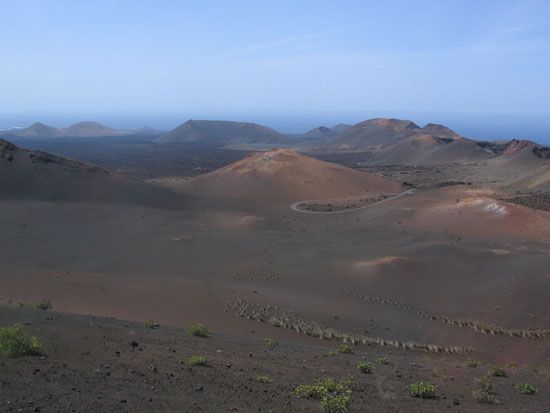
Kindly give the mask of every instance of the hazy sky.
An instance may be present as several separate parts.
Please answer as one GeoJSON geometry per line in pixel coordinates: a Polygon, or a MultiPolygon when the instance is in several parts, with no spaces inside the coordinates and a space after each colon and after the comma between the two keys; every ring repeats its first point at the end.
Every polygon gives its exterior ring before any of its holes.
{"type": "Polygon", "coordinates": [[[183,122],[187,117],[252,118],[257,119],[312,118],[342,113],[342,118],[381,113],[489,114],[544,119],[550,117],[550,0],[402,1],[214,1],[0,0],[0,109],[4,122],[12,115],[15,122],[26,115],[64,118],[101,115],[139,116],[137,122],[179,116],[183,122]]]}

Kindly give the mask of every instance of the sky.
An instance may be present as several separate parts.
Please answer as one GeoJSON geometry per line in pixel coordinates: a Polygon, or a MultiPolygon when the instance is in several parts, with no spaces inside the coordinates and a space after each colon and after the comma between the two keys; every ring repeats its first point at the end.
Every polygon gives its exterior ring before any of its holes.
{"type": "Polygon", "coordinates": [[[521,137],[550,143],[550,0],[509,1],[505,0],[364,1],[289,1],[49,0],[0,0],[0,128],[23,126],[38,120],[61,126],[84,119],[103,121],[117,127],[151,126],[168,130],[189,119],[223,119],[257,121],[290,133],[322,124],[353,123],[375,116],[406,117],[418,123],[435,122],[448,124],[467,136],[480,138],[521,137]]]}

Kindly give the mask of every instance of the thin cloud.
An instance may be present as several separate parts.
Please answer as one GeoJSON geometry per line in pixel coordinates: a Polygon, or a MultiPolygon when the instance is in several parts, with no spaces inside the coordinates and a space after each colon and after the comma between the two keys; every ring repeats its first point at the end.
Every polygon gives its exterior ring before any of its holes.
{"type": "Polygon", "coordinates": [[[224,61],[241,56],[258,53],[284,46],[298,44],[308,40],[317,39],[330,36],[349,30],[349,26],[348,28],[340,28],[292,36],[281,38],[266,42],[254,44],[228,52],[217,57],[214,61],[218,63],[224,61]]]}

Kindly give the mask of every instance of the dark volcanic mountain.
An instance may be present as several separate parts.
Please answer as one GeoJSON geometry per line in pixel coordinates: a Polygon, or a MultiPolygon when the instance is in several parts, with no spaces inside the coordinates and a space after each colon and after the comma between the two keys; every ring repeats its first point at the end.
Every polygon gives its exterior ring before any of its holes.
{"type": "Polygon", "coordinates": [[[97,122],[89,121],[82,121],[84,122],[79,122],[72,125],[67,128],[63,129],[64,136],[75,137],[91,137],[110,136],[114,136],[123,134],[123,132],[116,130],[97,122]]]}
{"type": "Polygon", "coordinates": [[[137,134],[157,134],[161,133],[161,132],[151,127],[147,126],[143,126],[139,128],[133,130],[130,132],[137,134]]]}
{"type": "Polygon", "coordinates": [[[437,124],[429,123],[422,128],[423,133],[438,137],[440,138],[457,139],[461,138],[461,135],[443,125],[437,124]]]}
{"type": "Polygon", "coordinates": [[[338,134],[340,134],[353,127],[353,125],[345,124],[343,122],[332,127],[331,129],[337,133],[338,134]]]}
{"type": "Polygon", "coordinates": [[[156,139],[155,142],[160,143],[200,143],[219,144],[242,143],[271,143],[278,144],[288,142],[288,138],[272,129],[253,123],[226,121],[190,120],[156,139]]]}
{"type": "Polygon", "coordinates": [[[324,140],[328,140],[337,136],[339,136],[337,132],[330,128],[322,126],[310,130],[301,136],[306,139],[324,140]]]}
{"type": "Polygon", "coordinates": [[[73,137],[90,137],[117,136],[127,134],[127,132],[114,129],[97,122],[89,121],[84,121],[73,124],[66,128],[57,128],[37,122],[27,128],[14,130],[5,131],[1,136],[8,137],[39,138],[73,137]]]}
{"type": "Polygon", "coordinates": [[[63,132],[60,130],[52,126],[47,125],[37,122],[26,128],[8,131],[3,134],[21,137],[36,138],[43,138],[58,137],[63,136],[63,132]]]}
{"type": "Polygon", "coordinates": [[[42,200],[53,201],[91,201],[121,203],[128,203],[151,206],[170,206],[181,197],[167,191],[124,176],[97,166],[61,157],[44,152],[24,149],[0,138],[0,199],[42,200]]]}

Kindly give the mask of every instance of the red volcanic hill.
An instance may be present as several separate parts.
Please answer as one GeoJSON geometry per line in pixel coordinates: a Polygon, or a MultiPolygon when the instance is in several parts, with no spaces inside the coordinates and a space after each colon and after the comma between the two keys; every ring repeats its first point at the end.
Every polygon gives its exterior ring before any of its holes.
{"type": "Polygon", "coordinates": [[[399,192],[402,186],[382,177],[357,171],[338,165],[322,161],[302,155],[295,151],[280,149],[273,149],[267,152],[253,153],[239,161],[212,172],[193,179],[188,183],[192,191],[198,191],[228,198],[245,198],[258,203],[285,203],[302,200],[346,198],[357,196],[399,192]]]}
{"type": "Polygon", "coordinates": [[[154,187],[143,182],[134,180],[119,174],[100,167],[39,151],[24,149],[0,138],[0,199],[44,200],[49,201],[90,201],[128,203],[158,207],[168,207],[180,197],[161,188],[154,187]]]}
{"type": "Polygon", "coordinates": [[[412,122],[407,120],[390,119],[382,118],[376,118],[361,122],[346,130],[337,138],[334,140],[333,144],[337,149],[362,150],[375,149],[394,144],[405,138],[409,137],[417,133],[421,128],[412,122]]]}

